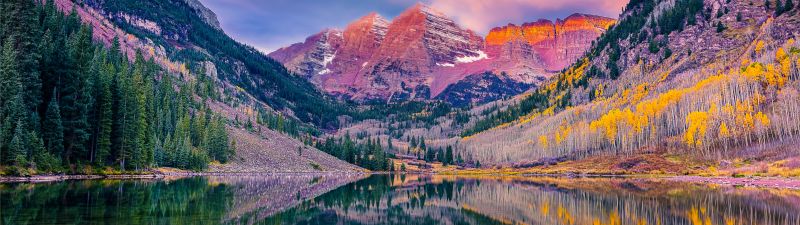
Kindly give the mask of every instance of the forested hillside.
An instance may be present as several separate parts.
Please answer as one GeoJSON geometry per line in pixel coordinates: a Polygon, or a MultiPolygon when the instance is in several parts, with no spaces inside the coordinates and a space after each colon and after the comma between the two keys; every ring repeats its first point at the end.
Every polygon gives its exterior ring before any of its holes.
{"type": "Polygon", "coordinates": [[[516,103],[489,113],[464,132],[461,147],[483,162],[510,163],[565,157],[575,159],[598,155],[633,155],[645,152],[667,152],[716,159],[746,155],[755,156],[768,154],[775,158],[787,157],[798,154],[797,150],[781,151],[795,141],[795,136],[800,131],[800,127],[791,117],[798,111],[798,60],[800,52],[795,41],[799,18],[796,6],[792,1],[746,1],[686,0],[664,1],[641,0],[629,2],[618,23],[596,41],[591,52],[549,82],[516,103]]]}
{"type": "Polygon", "coordinates": [[[321,128],[332,129],[337,127],[336,116],[349,113],[348,108],[322,93],[312,84],[301,77],[291,74],[279,63],[259,52],[254,48],[240,43],[230,38],[221,30],[209,24],[191,7],[183,0],[148,1],[132,0],[117,0],[113,1],[86,1],[90,7],[102,10],[102,14],[122,25],[124,30],[153,41],[154,45],[163,48],[164,54],[173,61],[185,63],[190,66],[212,70],[219,81],[210,85],[221,86],[223,82],[236,86],[227,91],[226,96],[249,105],[259,105],[248,100],[237,91],[252,95],[257,100],[266,104],[272,109],[282,112],[289,118],[295,118],[301,122],[310,123],[321,128]]]}
{"type": "Polygon", "coordinates": [[[137,54],[132,61],[122,53],[117,42],[108,47],[92,40],[92,28],[81,23],[76,12],[67,15],[57,9],[52,0],[41,4],[26,0],[4,1],[0,5],[0,41],[2,45],[2,57],[0,61],[0,133],[0,163],[8,173],[20,175],[49,172],[90,173],[110,173],[114,171],[141,170],[152,167],[167,166],[188,169],[204,169],[211,160],[226,162],[233,152],[225,125],[225,119],[212,113],[202,101],[198,101],[198,95],[180,75],[166,72],[153,62],[137,54]]]}

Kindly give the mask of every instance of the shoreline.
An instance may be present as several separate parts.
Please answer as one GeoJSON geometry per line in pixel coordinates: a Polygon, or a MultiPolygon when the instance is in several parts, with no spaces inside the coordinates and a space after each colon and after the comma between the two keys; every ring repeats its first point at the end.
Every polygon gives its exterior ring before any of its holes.
{"type": "Polygon", "coordinates": [[[774,177],[748,177],[744,178],[728,177],[712,177],[690,176],[677,176],[665,179],[672,181],[695,183],[725,185],[746,187],[769,188],[783,189],[796,190],[800,190],[800,179],[796,178],[774,177]]]}
{"type": "Polygon", "coordinates": [[[201,176],[256,176],[293,175],[302,175],[317,174],[321,175],[340,174],[346,175],[363,174],[375,174],[377,173],[342,171],[329,171],[325,172],[315,171],[304,172],[299,172],[216,172],[161,172],[155,173],[133,174],[98,175],[71,175],[67,174],[47,175],[38,175],[22,177],[16,176],[0,176],[0,184],[5,183],[36,183],[57,182],[71,180],[99,180],[103,179],[112,180],[152,180],[168,178],[179,178],[201,176]]]}
{"type": "MultiPolygon", "coordinates": [[[[778,177],[725,177],[719,176],[673,175],[633,174],[574,174],[570,173],[560,174],[531,173],[513,174],[492,173],[478,174],[418,173],[404,173],[407,174],[420,174],[450,176],[462,176],[466,177],[475,176],[508,177],[520,176],[525,177],[551,177],[568,179],[587,178],[646,178],[661,179],[669,181],[736,186],[749,187],[800,190],[800,178],[778,177]]],[[[287,175],[307,175],[311,174],[328,175],[335,174],[350,175],[359,174],[363,175],[388,174],[392,174],[385,172],[367,172],[335,171],[321,172],[318,171],[314,172],[245,172],[241,173],[219,172],[177,172],[142,174],[118,175],[38,175],[26,177],[20,177],[0,176],[0,184],[5,183],[37,183],[58,182],[72,180],[99,180],[103,179],[114,180],[152,180],[168,178],[180,178],[200,176],[264,176],[287,175]]]]}

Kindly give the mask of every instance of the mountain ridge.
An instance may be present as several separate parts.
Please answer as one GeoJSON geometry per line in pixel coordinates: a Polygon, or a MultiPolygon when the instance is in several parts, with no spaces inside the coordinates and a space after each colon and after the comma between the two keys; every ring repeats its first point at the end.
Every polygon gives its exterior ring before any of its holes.
{"type": "MultiPolygon", "coordinates": [[[[329,29],[311,36],[302,42],[278,49],[268,55],[287,66],[289,70],[305,77],[327,92],[349,99],[361,100],[378,99],[389,101],[421,100],[432,99],[441,94],[450,85],[469,76],[489,71],[499,76],[504,72],[515,82],[531,85],[551,75],[576,59],[583,51],[574,49],[586,48],[599,33],[593,30],[607,28],[614,20],[608,18],[577,13],[551,24],[554,37],[556,25],[569,30],[558,35],[570,34],[571,42],[550,40],[551,46],[543,46],[534,50],[530,43],[518,43],[505,46],[506,42],[490,44],[486,40],[496,40],[496,32],[490,32],[485,39],[469,29],[462,28],[447,16],[424,4],[418,3],[406,10],[391,21],[387,21],[375,13],[371,13],[349,24],[344,31],[329,29]],[[373,18],[380,18],[381,24],[385,24],[386,34],[374,35],[362,27],[358,33],[351,28],[367,25],[373,18]],[[356,46],[363,40],[352,38],[357,36],[376,37],[367,44],[370,48],[347,48],[347,46],[356,46]],[[332,33],[346,38],[327,38],[332,33]],[[331,61],[325,61],[326,55],[331,61]],[[582,27],[570,28],[577,25],[582,27]]],[[[484,102],[497,99],[493,97],[468,100],[473,103],[484,102]]],[[[519,92],[501,94],[508,97],[519,92]]]]}

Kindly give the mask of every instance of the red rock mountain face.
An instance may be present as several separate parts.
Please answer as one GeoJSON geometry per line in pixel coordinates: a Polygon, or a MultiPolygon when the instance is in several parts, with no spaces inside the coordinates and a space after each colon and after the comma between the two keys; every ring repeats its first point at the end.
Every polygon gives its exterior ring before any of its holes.
{"type": "Polygon", "coordinates": [[[441,93],[448,86],[470,75],[489,71],[499,74],[504,71],[511,79],[524,83],[534,83],[538,78],[547,77],[580,57],[595,39],[613,23],[613,19],[590,15],[576,14],[555,23],[543,20],[518,26],[512,24],[491,30],[485,40],[472,31],[459,27],[453,20],[425,5],[417,4],[399,15],[390,22],[373,13],[363,17],[347,26],[343,31],[327,30],[309,37],[305,41],[272,52],[268,55],[284,64],[290,70],[309,79],[326,91],[359,100],[374,99],[390,100],[423,99],[433,98],[441,93]]]}
{"type": "Polygon", "coordinates": [[[564,68],[583,55],[590,46],[592,41],[596,39],[616,21],[613,19],[597,16],[581,14],[574,14],[563,20],[558,20],[554,23],[549,20],[541,19],[537,21],[519,26],[512,24],[492,29],[486,37],[486,53],[495,61],[490,69],[505,71],[515,79],[526,82],[542,74],[551,74],[564,68]]]}

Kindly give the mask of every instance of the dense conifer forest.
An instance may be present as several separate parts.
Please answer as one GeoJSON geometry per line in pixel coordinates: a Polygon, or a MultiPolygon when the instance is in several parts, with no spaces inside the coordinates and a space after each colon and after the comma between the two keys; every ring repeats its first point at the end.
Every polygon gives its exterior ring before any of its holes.
{"type": "Polygon", "coordinates": [[[52,0],[41,4],[26,0],[5,0],[0,2],[0,42],[3,46],[0,61],[0,152],[0,161],[5,173],[19,175],[55,172],[80,173],[112,173],[116,171],[140,171],[154,167],[166,166],[196,170],[204,169],[210,161],[226,162],[233,153],[226,128],[226,120],[210,111],[204,100],[214,91],[199,93],[194,92],[196,84],[185,77],[165,72],[151,60],[146,59],[140,54],[130,58],[121,52],[118,43],[108,46],[92,41],[92,27],[83,25],[75,12],[67,15],[57,10],[52,0]]]}

